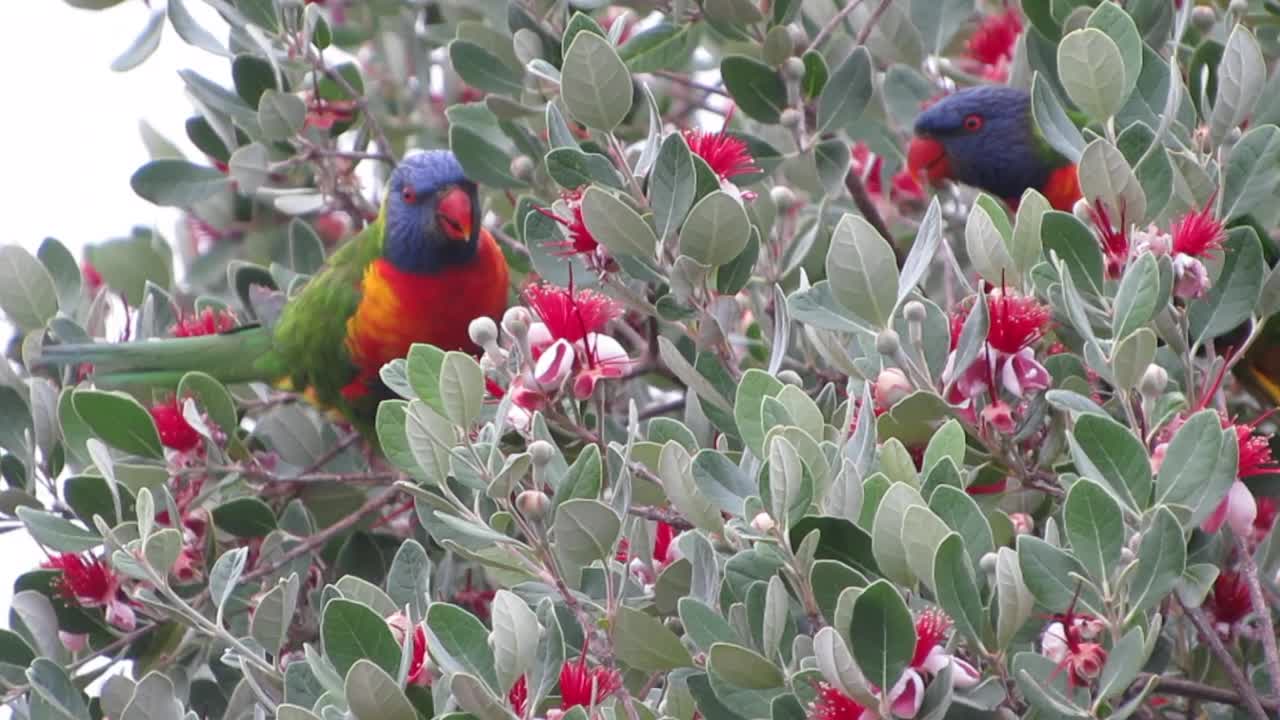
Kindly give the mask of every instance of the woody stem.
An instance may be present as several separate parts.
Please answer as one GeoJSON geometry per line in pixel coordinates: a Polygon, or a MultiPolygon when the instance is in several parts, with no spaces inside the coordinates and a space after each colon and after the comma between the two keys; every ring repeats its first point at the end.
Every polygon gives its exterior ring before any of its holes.
{"type": "Polygon", "coordinates": [[[1258,568],[1253,557],[1243,540],[1237,536],[1236,541],[1236,550],[1240,557],[1240,562],[1245,574],[1253,607],[1258,611],[1262,626],[1262,638],[1267,669],[1271,682],[1273,692],[1280,699],[1280,651],[1277,647],[1276,634],[1270,607],[1263,592],[1258,568]]]}
{"type": "Polygon", "coordinates": [[[1207,619],[1201,609],[1188,607],[1175,594],[1175,600],[1197,631],[1199,635],[1222,666],[1246,709],[1254,720],[1267,720],[1267,715],[1261,704],[1257,693],[1231,654],[1223,644],[1216,631],[1207,619]]]}

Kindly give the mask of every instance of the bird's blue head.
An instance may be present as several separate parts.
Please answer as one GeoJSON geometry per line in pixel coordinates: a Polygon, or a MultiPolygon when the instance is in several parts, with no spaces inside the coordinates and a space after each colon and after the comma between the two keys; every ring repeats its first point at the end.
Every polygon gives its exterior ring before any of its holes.
{"type": "Polygon", "coordinates": [[[915,122],[915,136],[908,150],[908,168],[920,179],[936,183],[946,178],[988,191],[1002,198],[1018,198],[1025,189],[1042,187],[1053,168],[1036,142],[1031,120],[1029,94],[1021,89],[1003,86],[981,86],[962,90],[944,98],[921,113],[915,122]]]}
{"type": "Polygon", "coordinates": [[[398,269],[407,272],[426,274],[438,272],[448,267],[468,262],[476,253],[481,225],[477,186],[467,179],[455,156],[447,150],[431,150],[405,158],[393,172],[389,183],[386,212],[386,235],[383,256],[398,269]]]}

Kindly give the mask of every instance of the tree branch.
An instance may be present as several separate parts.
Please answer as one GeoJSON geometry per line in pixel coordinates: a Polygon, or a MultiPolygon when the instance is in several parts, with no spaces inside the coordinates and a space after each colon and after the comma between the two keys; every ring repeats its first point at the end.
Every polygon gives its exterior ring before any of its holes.
{"type": "MultiPolygon", "coordinates": [[[[1141,673],[1136,681],[1136,686],[1143,686],[1153,677],[1159,678],[1154,692],[1156,693],[1237,706],[1243,705],[1244,702],[1238,693],[1228,690],[1184,679],[1146,673],[1141,673]]],[[[1270,711],[1280,710],[1280,698],[1269,698],[1258,698],[1263,708],[1270,711]]]]}
{"type": "Polygon", "coordinates": [[[1254,720],[1267,720],[1267,715],[1255,690],[1233,657],[1223,644],[1214,629],[1200,609],[1187,607],[1175,594],[1175,601],[1195,628],[1202,639],[1222,665],[1236,691],[1237,697],[1254,720]]]}
{"type": "Polygon", "coordinates": [[[1241,538],[1237,537],[1235,541],[1237,553],[1240,557],[1240,563],[1244,571],[1254,610],[1258,612],[1261,620],[1262,640],[1267,670],[1271,681],[1272,693],[1280,699],[1280,651],[1277,647],[1276,632],[1272,617],[1271,609],[1263,592],[1258,568],[1249,549],[1241,538]]]}
{"type": "Polygon", "coordinates": [[[673,511],[652,506],[634,506],[629,509],[629,514],[646,519],[664,523],[680,531],[689,530],[694,527],[689,521],[673,511]]]}
{"type": "Polygon", "coordinates": [[[849,0],[844,7],[839,10],[819,31],[808,46],[807,51],[811,50],[816,51],[821,44],[850,13],[860,5],[865,0],[849,0]]]}

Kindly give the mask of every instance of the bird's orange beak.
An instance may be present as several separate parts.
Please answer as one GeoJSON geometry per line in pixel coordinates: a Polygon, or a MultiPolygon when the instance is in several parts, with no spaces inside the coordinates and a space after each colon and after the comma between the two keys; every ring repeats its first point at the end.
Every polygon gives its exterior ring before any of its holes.
{"type": "Polygon", "coordinates": [[[473,209],[470,195],[463,188],[454,188],[447,191],[440,199],[437,204],[437,222],[444,235],[451,240],[465,242],[470,240],[473,228],[473,209]]]}
{"type": "Polygon", "coordinates": [[[917,182],[935,184],[951,176],[951,170],[944,145],[939,141],[925,137],[914,137],[909,145],[907,155],[907,161],[908,171],[917,182]]]}

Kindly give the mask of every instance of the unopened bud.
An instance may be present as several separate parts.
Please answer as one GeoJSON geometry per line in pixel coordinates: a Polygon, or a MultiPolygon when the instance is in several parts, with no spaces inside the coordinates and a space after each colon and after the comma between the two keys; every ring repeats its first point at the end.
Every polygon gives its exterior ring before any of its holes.
{"type": "Polygon", "coordinates": [[[886,410],[894,406],[913,392],[914,388],[904,372],[897,368],[886,368],[879,373],[873,386],[873,396],[877,408],[886,410]]]}
{"type": "Polygon", "coordinates": [[[1020,535],[1029,534],[1033,532],[1035,525],[1034,520],[1031,515],[1021,512],[1014,512],[1009,517],[1016,535],[1020,535]]]}
{"type": "Polygon", "coordinates": [[[792,370],[781,370],[776,376],[777,379],[784,384],[790,385],[803,386],[803,381],[799,374],[792,370]]]}
{"type": "Polygon", "coordinates": [[[782,210],[788,209],[794,205],[796,201],[795,193],[788,187],[777,185],[770,189],[770,197],[776,207],[782,210]]]}
{"type": "Polygon", "coordinates": [[[767,534],[775,528],[776,524],[772,517],[768,513],[762,512],[754,517],[751,523],[753,529],[762,534],[767,534]]]}
{"type": "Polygon", "coordinates": [[[530,520],[540,520],[545,515],[550,503],[550,499],[547,494],[538,490],[525,490],[517,496],[516,505],[521,515],[530,520]]]}
{"type": "Polygon", "coordinates": [[[1249,4],[1248,0],[1231,0],[1229,7],[1229,12],[1238,15],[1245,15],[1249,10],[1249,4]]]}
{"type": "Polygon", "coordinates": [[[1122,547],[1120,553],[1120,561],[1125,564],[1132,562],[1136,556],[1133,551],[1126,547],[1122,547]]]}
{"type": "Polygon", "coordinates": [[[1090,206],[1088,201],[1082,197],[1076,201],[1072,208],[1072,212],[1076,219],[1087,225],[1091,224],[1090,206]]]}
{"type": "Polygon", "coordinates": [[[803,48],[807,47],[809,43],[809,36],[797,22],[787,26],[788,31],[791,35],[794,48],[803,48]]]}
{"type": "Polygon", "coordinates": [[[782,72],[787,79],[796,82],[802,80],[806,71],[804,61],[797,57],[790,57],[782,64],[782,72]]]}
{"type": "Polygon", "coordinates": [[[907,302],[904,308],[904,315],[909,322],[914,323],[923,323],[927,315],[927,310],[923,303],[919,301],[914,300],[907,302]]]}
{"type": "MultiPolygon", "coordinates": [[[[779,124],[786,128],[791,129],[799,127],[803,117],[800,111],[794,108],[787,108],[782,111],[779,118],[779,124]]],[[[789,60],[795,60],[794,57],[789,60]]]]}
{"type": "Polygon", "coordinates": [[[892,329],[886,328],[879,333],[876,338],[876,350],[882,355],[890,357],[898,353],[901,347],[900,338],[897,332],[892,329]]]}
{"type": "Polygon", "coordinates": [[[997,568],[997,561],[998,557],[996,553],[991,552],[987,552],[980,558],[980,568],[984,573],[991,574],[995,573],[997,568]]]}
{"type": "Polygon", "coordinates": [[[1168,372],[1161,366],[1153,363],[1146,369],[1140,383],[1140,391],[1142,395],[1148,398],[1156,398],[1162,395],[1166,388],[1169,380],[1168,372]]]}
{"type": "Polygon", "coordinates": [[[522,339],[526,337],[528,333],[531,320],[529,311],[525,308],[521,306],[515,306],[508,309],[505,313],[502,320],[503,329],[512,336],[518,339],[522,339]]]}
{"type": "Polygon", "coordinates": [[[1215,7],[1204,5],[1199,5],[1193,8],[1191,16],[1192,23],[1197,30],[1202,33],[1207,33],[1213,28],[1217,21],[1216,12],[1215,7]]]}
{"type": "Polygon", "coordinates": [[[1230,129],[1227,133],[1222,143],[1223,147],[1228,148],[1232,146],[1240,140],[1242,136],[1242,131],[1238,126],[1230,129]]]}
{"type": "Polygon", "coordinates": [[[520,155],[512,159],[509,169],[512,176],[522,180],[528,180],[533,177],[534,167],[534,163],[528,156],[520,155]]]}
{"type": "Polygon", "coordinates": [[[555,448],[548,442],[541,440],[537,440],[529,445],[528,450],[529,455],[533,464],[538,467],[543,467],[552,460],[555,454],[555,448]]]}
{"type": "Polygon", "coordinates": [[[469,338],[477,345],[486,348],[495,342],[498,336],[498,329],[492,318],[481,316],[472,320],[468,328],[469,338]]]}

